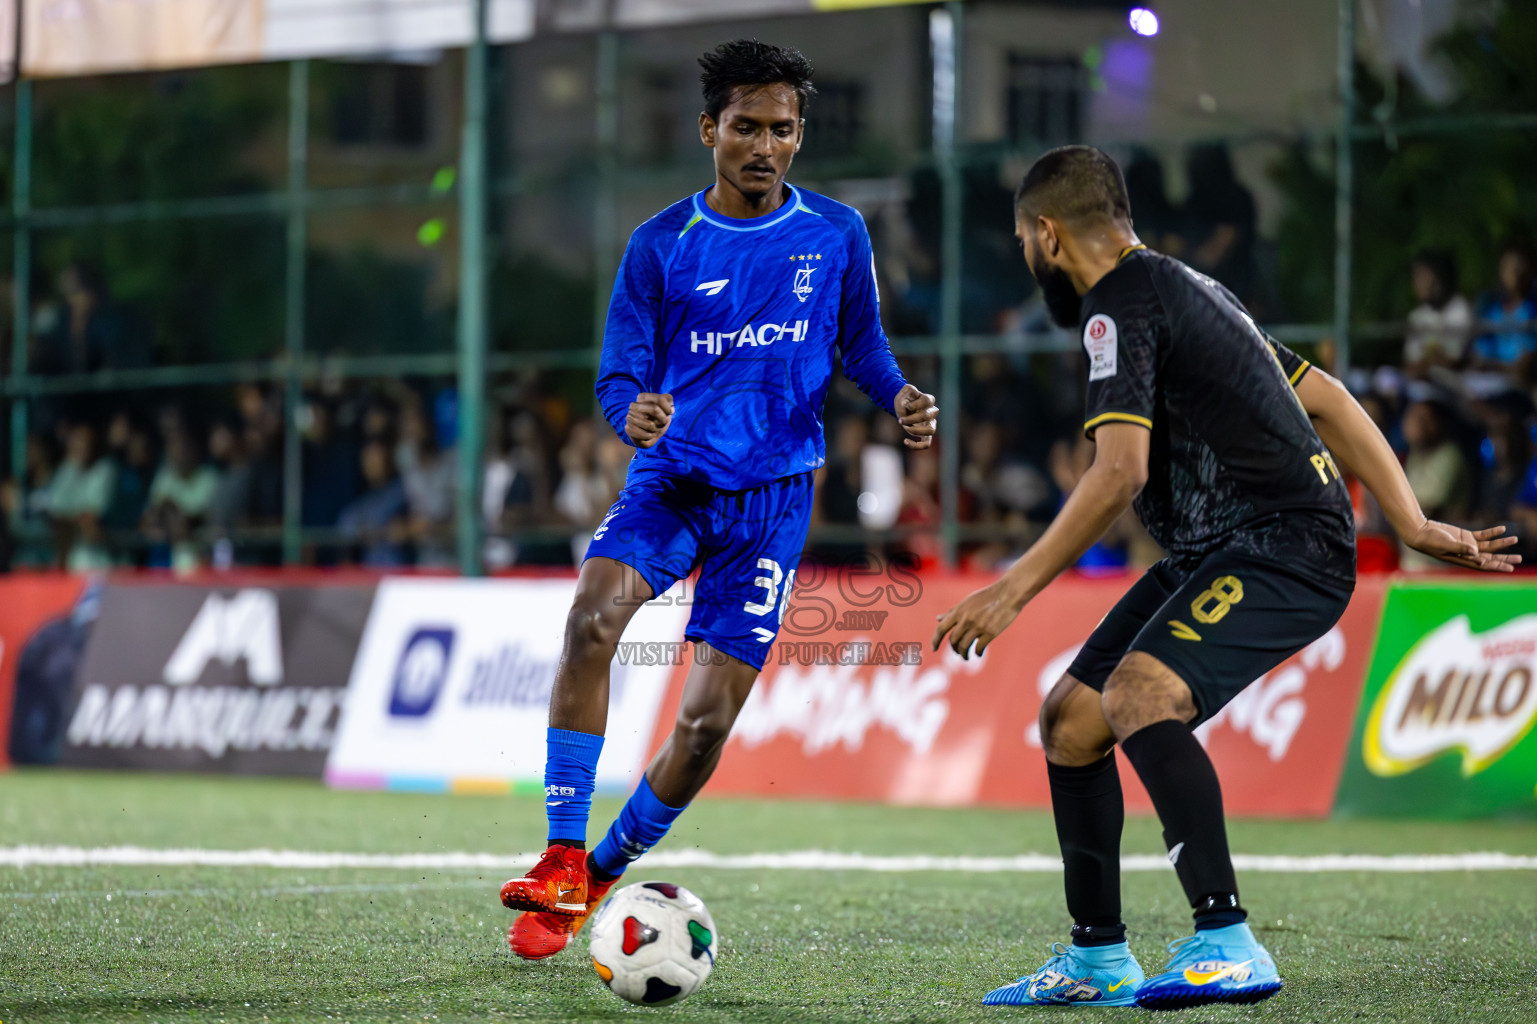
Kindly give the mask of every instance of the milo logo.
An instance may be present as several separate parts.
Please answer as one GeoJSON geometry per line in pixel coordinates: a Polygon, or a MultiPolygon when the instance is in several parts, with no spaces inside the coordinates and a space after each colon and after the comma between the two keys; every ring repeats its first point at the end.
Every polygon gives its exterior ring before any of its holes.
{"type": "Polygon", "coordinates": [[[1376,776],[1394,776],[1409,772],[1447,751],[1461,750],[1464,778],[1487,769],[1526,735],[1537,719],[1537,614],[1528,614],[1481,634],[1473,634],[1466,614],[1443,623],[1414,646],[1388,678],[1374,704],[1364,732],[1362,752],[1365,765],[1376,776]]]}

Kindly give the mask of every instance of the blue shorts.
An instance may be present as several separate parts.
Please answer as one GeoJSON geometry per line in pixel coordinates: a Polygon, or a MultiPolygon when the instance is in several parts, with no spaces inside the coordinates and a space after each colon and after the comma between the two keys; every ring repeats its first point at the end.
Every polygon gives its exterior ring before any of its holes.
{"type": "Polygon", "coordinates": [[[585,558],[606,557],[632,566],[659,596],[698,567],[701,571],[686,636],[761,670],[782,621],[808,531],[813,499],[813,480],[810,472],[787,477],[744,491],[723,491],[693,480],[662,473],[647,473],[631,478],[595,532],[585,558]]]}

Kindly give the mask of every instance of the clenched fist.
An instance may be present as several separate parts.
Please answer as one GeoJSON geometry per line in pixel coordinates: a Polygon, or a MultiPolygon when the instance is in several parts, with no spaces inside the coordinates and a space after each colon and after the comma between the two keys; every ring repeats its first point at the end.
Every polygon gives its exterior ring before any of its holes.
{"type": "Polygon", "coordinates": [[[647,449],[653,447],[667,430],[674,412],[673,397],[669,394],[643,393],[637,395],[630,405],[625,423],[626,433],[637,448],[647,449]]]}

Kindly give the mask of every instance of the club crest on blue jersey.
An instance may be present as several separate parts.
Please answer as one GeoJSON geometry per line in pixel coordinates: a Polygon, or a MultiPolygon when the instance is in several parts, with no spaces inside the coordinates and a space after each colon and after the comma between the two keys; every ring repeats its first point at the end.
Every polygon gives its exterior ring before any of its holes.
{"type": "Polygon", "coordinates": [[[796,268],[792,291],[800,302],[805,302],[814,289],[810,278],[816,268],[810,267],[796,268]]]}

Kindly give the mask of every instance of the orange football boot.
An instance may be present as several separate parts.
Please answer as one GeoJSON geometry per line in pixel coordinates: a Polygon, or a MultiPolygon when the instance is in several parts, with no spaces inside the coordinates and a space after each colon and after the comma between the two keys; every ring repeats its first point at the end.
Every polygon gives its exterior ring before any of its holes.
{"type": "Polygon", "coordinates": [[[563,915],[586,915],[588,905],[588,875],[586,867],[586,851],[563,845],[550,845],[535,866],[525,877],[510,879],[502,886],[500,894],[504,906],[513,910],[546,912],[563,915]]]}
{"type": "Polygon", "coordinates": [[[509,944],[516,955],[526,960],[538,960],[552,956],[564,949],[606,895],[617,879],[602,882],[589,877],[586,910],[580,915],[557,914],[544,912],[526,912],[520,915],[509,930],[509,944]]]}

